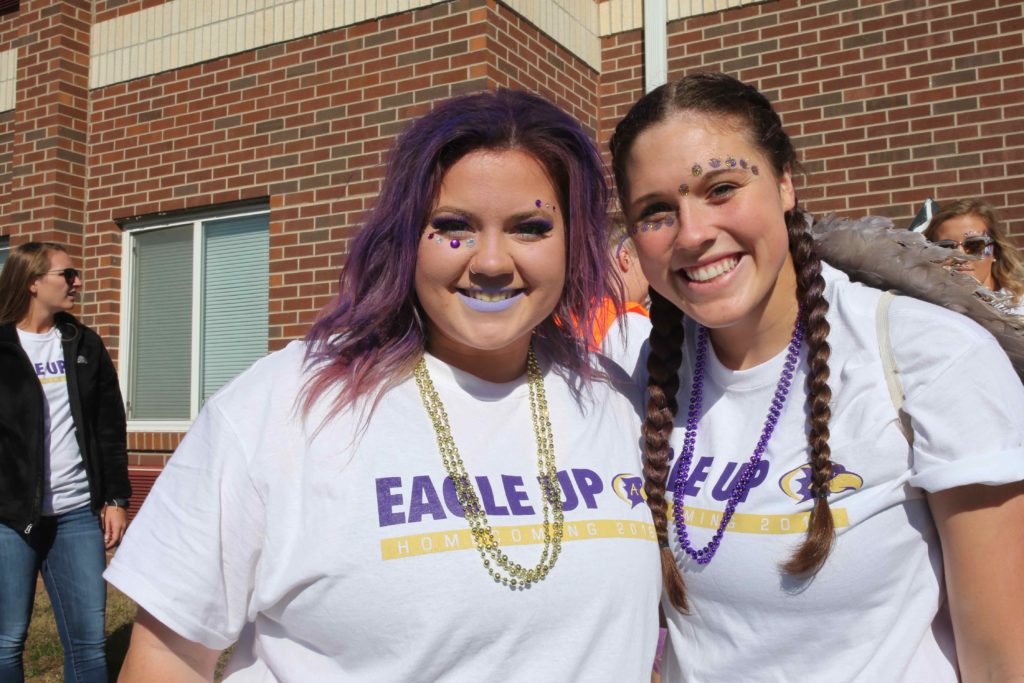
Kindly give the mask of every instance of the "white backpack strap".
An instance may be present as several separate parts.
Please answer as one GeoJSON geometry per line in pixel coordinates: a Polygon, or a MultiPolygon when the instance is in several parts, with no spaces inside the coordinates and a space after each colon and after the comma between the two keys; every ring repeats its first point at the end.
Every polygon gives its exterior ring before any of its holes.
{"type": "Polygon", "coordinates": [[[909,415],[902,409],[904,398],[904,393],[891,342],[889,326],[889,311],[895,295],[891,291],[886,291],[881,294],[876,311],[876,329],[884,374],[891,399],[898,416],[900,424],[900,428],[909,444],[913,445],[913,433],[909,415]]]}

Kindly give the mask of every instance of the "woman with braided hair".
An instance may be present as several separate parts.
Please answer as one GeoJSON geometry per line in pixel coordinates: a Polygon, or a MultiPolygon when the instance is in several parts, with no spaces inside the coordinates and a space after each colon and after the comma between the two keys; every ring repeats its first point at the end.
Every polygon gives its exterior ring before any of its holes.
{"type": "Polygon", "coordinates": [[[1024,675],[1024,571],[1024,389],[995,339],[967,318],[909,297],[895,297],[852,281],[814,255],[810,217],[798,207],[792,176],[797,166],[795,151],[769,101],[754,88],[722,74],[695,74],[656,89],[641,99],[617,127],[611,143],[616,186],[652,291],[648,400],[644,425],[646,491],[661,549],[670,642],[663,669],[664,681],[958,681],[1011,680],[1024,675]]]}

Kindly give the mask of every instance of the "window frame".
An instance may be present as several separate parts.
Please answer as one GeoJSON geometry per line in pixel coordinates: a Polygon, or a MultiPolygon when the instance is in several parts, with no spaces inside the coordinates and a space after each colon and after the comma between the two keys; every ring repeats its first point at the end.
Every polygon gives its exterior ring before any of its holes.
{"type": "Polygon", "coordinates": [[[268,233],[270,208],[265,205],[261,207],[239,208],[235,210],[196,211],[123,226],[121,257],[122,266],[120,300],[120,366],[118,376],[126,411],[128,432],[178,433],[188,431],[201,409],[202,332],[200,328],[204,301],[203,257],[206,241],[205,223],[214,221],[264,215],[268,216],[268,233]],[[135,280],[135,259],[132,252],[136,235],[163,229],[182,227],[192,225],[192,280],[190,369],[189,418],[166,420],[130,418],[130,390],[134,369],[132,365],[132,333],[135,280]]]}

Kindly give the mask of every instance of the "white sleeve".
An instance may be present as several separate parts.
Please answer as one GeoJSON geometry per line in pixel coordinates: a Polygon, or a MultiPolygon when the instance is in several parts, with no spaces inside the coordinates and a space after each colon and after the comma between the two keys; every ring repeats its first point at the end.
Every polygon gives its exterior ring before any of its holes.
{"type": "Polygon", "coordinates": [[[1024,480],[1024,388],[1005,354],[994,338],[970,320],[943,310],[941,315],[918,316],[913,314],[901,322],[902,334],[893,319],[894,347],[906,396],[904,408],[911,418],[914,436],[911,484],[932,492],[970,484],[998,485],[1024,480]],[[903,337],[903,342],[896,347],[897,337],[903,337]]]}
{"type": "Polygon", "coordinates": [[[637,381],[645,374],[648,340],[651,328],[650,320],[645,316],[634,313],[626,313],[623,318],[616,320],[608,331],[602,345],[602,354],[611,359],[637,381]]]}
{"type": "Polygon", "coordinates": [[[250,477],[242,443],[214,402],[207,404],[164,469],[130,527],[104,577],[175,633],[213,649],[224,649],[236,641],[243,626],[250,619],[249,606],[264,533],[265,506],[250,477]]]}

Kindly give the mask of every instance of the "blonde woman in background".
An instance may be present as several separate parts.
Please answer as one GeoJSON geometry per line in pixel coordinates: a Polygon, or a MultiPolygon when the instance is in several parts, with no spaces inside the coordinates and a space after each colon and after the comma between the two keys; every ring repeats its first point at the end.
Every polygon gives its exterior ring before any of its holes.
{"type": "Polygon", "coordinates": [[[1017,248],[1010,240],[999,223],[994,208],[986,201],[979,199],[963,199],[944,206],[932,219],[924,234],[926,238],[940,246],[959,250],[977,259],[957,265],[957,270],[973,276],[977,281],[992,291],[1008,297],[1008,312],[1018,315],[1024,315],[1024,259],[1017,248]]]}

